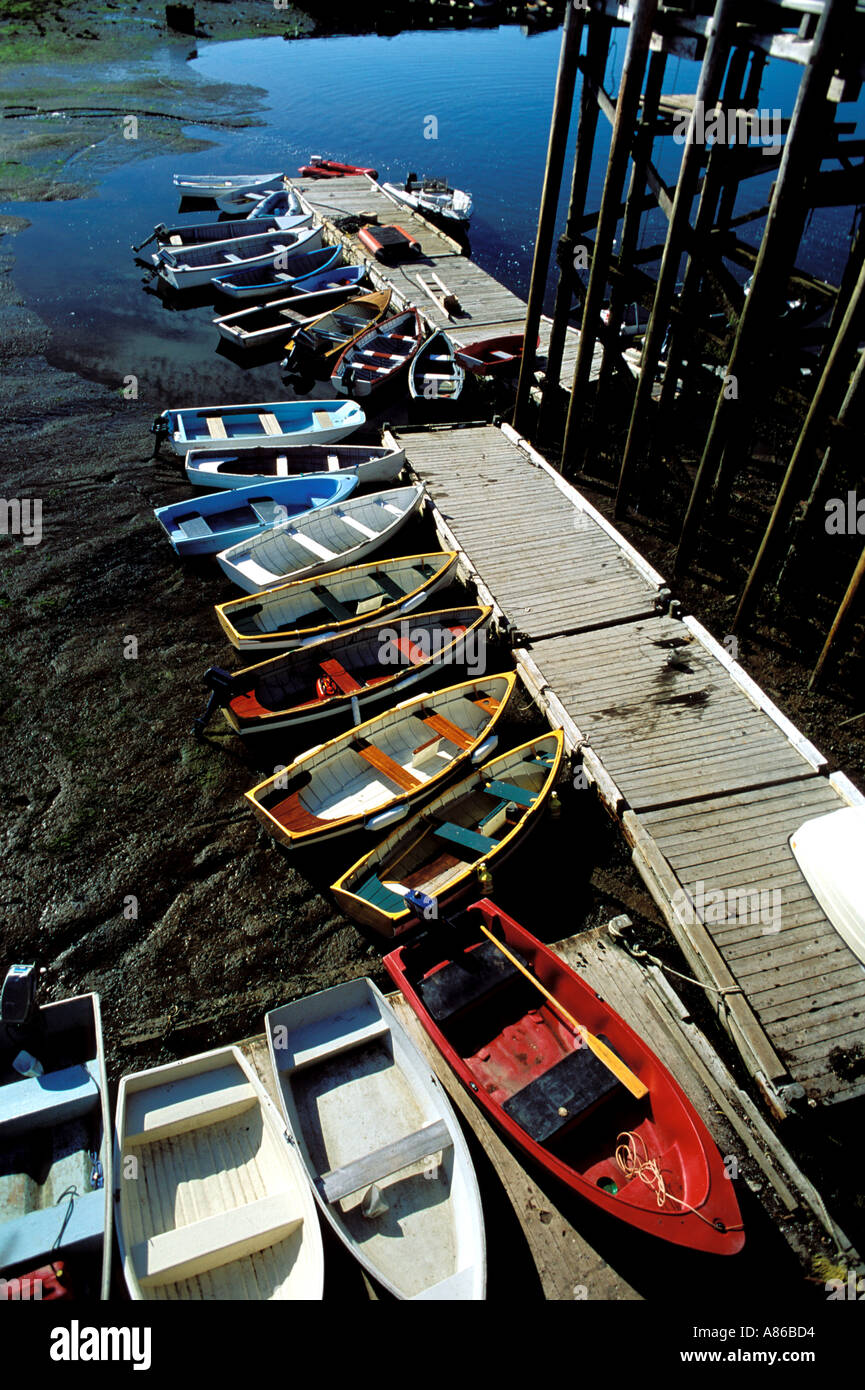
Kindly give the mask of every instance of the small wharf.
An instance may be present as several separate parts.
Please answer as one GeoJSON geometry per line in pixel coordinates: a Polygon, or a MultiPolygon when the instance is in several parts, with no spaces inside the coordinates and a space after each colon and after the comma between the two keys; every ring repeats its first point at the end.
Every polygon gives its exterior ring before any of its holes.
{"type": "Polygon", "coordinates": [[[865,800],[842,773],[828,777],[826,760],[781,713],[724,648],[692,617],[670,616],[670,592],[659,573],[509,425],[395,430],[412,470],[428,487],[440,543],[459,551],[463,575],[495,610],[499,626],[511,642],[520,678],[553,725],[563,727],[568,745],[630,843],[635,864],[773,1112],[783,1117],[796,1100],[829,1104],[865,1094],[865,977],[865,969],[822,913],[788,848],[787,837],[807,818],[865,800]]]}
{"type": "MultiPolygon", "coordinates": [[[[330,245],[341,241],[346,262],[365,265],[368,277],[377,290],[391,288],[399,309],[410,303],[416,305],[431,327],[445,328],[459,347],[479,337],[523,333],[527,304],[465,255],[460,244],[424,218],[394,201],[375,181],[364,175],[328,180],[289,178],[288,184],[323,222],[325,239],[330,245]],[[366,219],[379,225],[397,223],[421,244],[420,257],[388,266],[375,260],[354,234],[339,227],[338,222],[347,217],[366,219]],[[438,274],[463,307],[452,316],[426,294],[416,278],[418,274],[430,284],[432,273],[438,274]]],[[[573,374],[580,331],[575,327],[568,327],[560,375],[561,388],[569,390],[573,374]]],[[[543,377],[552,320],[544,315],[540,323],[537,376],[543,377]]],[[[591,377],[598,376],[603,354],[601,343],[595,346],[591,377]]],[[[636,374],[639,354],[630,348],[623,355],[631,370],[636,374]]],[[[430,287],[438,294],[440,289],[433,281],[430,287]]]]}

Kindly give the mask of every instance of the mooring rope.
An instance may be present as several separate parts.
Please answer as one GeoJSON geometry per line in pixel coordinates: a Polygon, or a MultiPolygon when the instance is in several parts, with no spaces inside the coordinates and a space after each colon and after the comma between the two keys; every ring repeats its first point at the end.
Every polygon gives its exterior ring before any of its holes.
{"type": "Polygon", "coordinates": [[[629,1180],[636,1177],[655,1192],[658,1207],[663,1208],[668,1200],[672,1200],[715,1230],[722,1229],[727,1232],[744,1230],[744,1225],[729,1226],[713,1221],[683,1199],[668,1191],[657,1159],[649,1157],[645,1142],[641,1135],[626,1131],[618,1134],[615,1157],[618,1167],[629,1180]],[[638,1144],[642,1145],[642,1158],[638,1149],[638,1144]]]}

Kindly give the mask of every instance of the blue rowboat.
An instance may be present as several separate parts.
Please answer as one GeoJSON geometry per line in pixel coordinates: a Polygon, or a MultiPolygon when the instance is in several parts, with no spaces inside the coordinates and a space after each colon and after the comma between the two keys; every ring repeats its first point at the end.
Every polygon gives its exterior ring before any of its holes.
{"type": "MultiPolygon", "coordinates": [[[[342,253],[340,247],[325,246],[306,254],[289,256],[281,268],[276,269],[273,264],[248,268],[238,267],[215,277],[212,282],[214,289],[233,299],[262,299],[288,290],[301,291],[313,277],[337,269],[342,253]]],[[[340,267],[339,276],[347,275],[350,282],[356,283],[363,277],[364,267],[340,267]]]]}
{"type": "Polygon", "coordinates": [[[165,411],[153,421],[152,432],[169,440],[176,453],[184,454],[191,449],[223,452],[229,443],[234,449],[301,444],[329,444],[345,437],[365,423],[365,414],[357,402],[332,400],[292,401],[213,406],[165,411]]]}
{"type": "Polygon", "coordinates": [[[276,482],[264,487],[256,486],[212,493],[156,509],[154,514],[165,530],[171,544],[179,555],[197,555],[215,553],[314,509],[344,500],[357,486],[357,476],[342,475],[338,477],[299,477],[276,482]]]}

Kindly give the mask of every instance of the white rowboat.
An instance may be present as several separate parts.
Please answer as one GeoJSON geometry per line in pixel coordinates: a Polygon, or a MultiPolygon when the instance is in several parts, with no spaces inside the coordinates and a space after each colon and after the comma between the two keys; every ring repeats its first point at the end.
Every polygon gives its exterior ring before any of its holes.
{"type": "Polygon", "coordinates": [[[226,576],[249,594],[360,561],[390,540],[422,506],[425,493],[422,484],[388,490],[318,509],[316,513],[272,529],[269,533],[219,552],[217,559],[226,576]]]}
{"type": "Polygon", "coordinates": [[[287,1139],[275,1108],[240,1050],[228,1047],[122,1078],[118,1094],[115,1147],[118,1181],[116,1217],[119,1247],[129,1294],[135,1300],[318,1300],[323,1294],[323,1250],[316,1209],[305,1173],[287,1139]]]}
{"type": "Polygon", "coordinates": [[[462,1301],[484,1299],[486,1275],[485,1238],[477,1180],[459,1124],[441,1085],[372,980],[358,979],[286,1005],[265,1015],[268,1041],[285,1117],[326,1220],[366,1271],[397,1299],[462,1301]]]}

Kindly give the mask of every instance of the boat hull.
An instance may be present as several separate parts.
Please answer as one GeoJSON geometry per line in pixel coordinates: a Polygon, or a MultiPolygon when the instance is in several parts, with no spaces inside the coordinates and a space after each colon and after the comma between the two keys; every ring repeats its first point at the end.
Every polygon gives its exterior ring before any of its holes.
{"type": "Polygon", "coordinates": [[[249,654],[290,650],[349,631],[370,619],[370,615],[395,618],[420,607],[433,593],[452,582],[456,571],[457,552],[435,552],[347,567],[327,574],[327,599],[311,591],[323,587],[315,578],[284,585],[216,606],[217,618],[227,638],[238,651],[249,654]]]}
{"type": "Polygon", "coordinates": [[[434,675],[445,664],[460,664],[479,632],[489,621],[493,609],[472,607],[418,614],[412,619],[410,636],[403,640],[392,623],[379,621],[354,628],[350,634],[317,642],[234,673],[232,690],[221,712],[235,733],[246,736],[330,720],[343,716],[367,718],[373,707],[395,698],[434,675]]]}
{"type": "Polygon", "coordinates": [[[294,762],[244,794],[254,813],[270,834],[288,849],[316,845],[362,827],[377,834],[383,818],[398,819],[439,790],[445,778],[469,760],[482,759],[514,687],[514,674],[466,682],[408,700],[320,746],[300,755],[294,762]]]}
{"type": "Polygon", "coordinates": [[[217,559],[226,576],[247,593],[253,593],[359,562],[380,548],[397,533],[422,506],[425,494],[422,484],[411,488],[396,489],[355,499],[344,506],[320,509],[316,517],[292,528],[280,527],[271,535],[265,551],[261,538],[218,553],[217,559]],[[339,551],[340,544],[348,548],[339,551]]]}
{"type": "Polygon", "coordinates": [[[424,811],[399,826],[330,886],[337,901],[350,918],[391,940],[416,926],[419,919],[414,911],[407,908],[399,890],[416,889],[433,900],[436,918],[477,887],[477,874],[481,864],[491,873],[512,853],[520,848],[541,819],[559,771],[563,749],[563,736],[560,730],[531,741],[482,765],[472,776],[451,787],[425,806],[424,811]]]}
{"type": "Polygon", "coordinates": [[[158,419],[167,426],[169,442],[176,453],[185,455],[191,449],[210,452],[223,451],[227,445],[234,451],[261,447],[265,442],[268,447],[334,443],[346,437],[365,422],[364,412],[358,407],[352,410],[339,409],[346,404],[322,399],[315,401],[251,403],[234,406],[222,405],[165,411],[158,419]],[[212,433],[211,419],[222,423],[223,435],[212,433]],[[273,417],[273,421],[262,422],[262,416],[273,417]]]}
{"type": "Polygon", "coordinates": [[[253,269],[273,265],[280,259],[318,249],[322,246],[322,229],[318,227],[308,229],[312,215],[306,215],[294,222],[294,228],[284,233],[269,234],[265,239],[268,243],[259,250],[252,245],[252,239],[234,243],[238,251],[220,255],[214,261],[200,264],[178,258],[177,264],[163,251],[152,258],[159,276],[173,288],[179,291],[202,286],[231,273],[232,257],[238,269],[253,269]]]}
{"type": "Polygon", "coordinates": [[[316,1209],[304,1170],[286,1139],[276,1110],[240,1049],[229,1047],[122,1078],[118,1095],[115,1147],[117,1171],[140,1179],[119,1184],[117,1196],[118,1243],[128,1290],[133,1300],[319,1300],[323,1296],[324,1256],[316,1209]]]}
{"type": "Polygon", "coordinates": [[[60,1283],[83,1299],[105,1299],[109,1296],[112,1242],[112,1151],[99,996],[88,994],[39,1007],[31,1030],[0,1024],[0,1276],[9,1281],[38,1271],[47,1265],[64,1266],[60,1283]],[[11,1064],[22,1050],[31,1052],[45,1069],[39,1077],[20,1077],[11,1064]]]}
{"type": "Polygon", "coordinates": [[[472,905],[469,923],[461,923],[463,948],[445,956],[427,943],[401,946],[385,958],[385,967],[462,1083],[491,1119],[549,1173],[608,1214],[648,1234],[701,1252],[734,1255],[745,1241],[734,1189],[713,1139],[677,1083],[637,1035],[565,962],[486,898],[472,905]],[[650,1090],[639,1102],[578,1041],[572,1029],[480,932],[482,921],[574,1018],[604,1040],[650,1090]],[[666,1200],[659,1206],[655,1189],[636,1174],[629,1179],[616,1162],[617,1145],[632,1134],[638,1159],[656,1159],[666,1185],[666,1200]],[[478,951],[472,970],[459,963],[478,951]]]}
{"type": "Polygon", "coordinates": [[[288,446],[281,450],[259,448],[248,450],[239,456],[229,454],[222,456],[191,449],[186,455],[185,467],[188,480],[195,487],[230,489],[267,486],[284,477],[306,477],[311,482],[320,475],[334,477],[341,473],[357,476],[359,485],[392,483],[405,466],[405,450],[335,444],[331,446],[288,446]]]}
{"type": "Polygon", "coordinates": [[[213,554],[229,545],[240,543],[290,519],[322,506],[331,505],[348,497],[357,485],[357,478],[347,475],[334,475],[316,480],[293,478],[201,495],[155,510],[154,515],[164,530],[175,552],[182,556],[213,554]]]}

